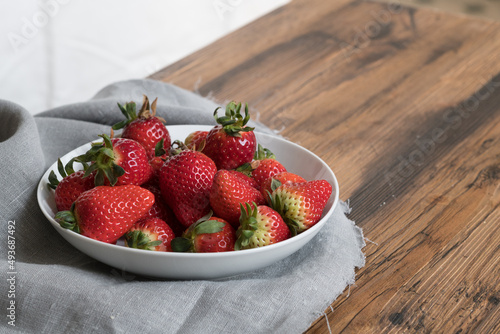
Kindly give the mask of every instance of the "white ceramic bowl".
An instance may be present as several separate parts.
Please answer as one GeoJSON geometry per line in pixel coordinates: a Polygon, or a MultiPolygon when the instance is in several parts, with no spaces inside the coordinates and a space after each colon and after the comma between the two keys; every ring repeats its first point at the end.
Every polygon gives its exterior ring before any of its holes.
{"type": "MultiPolygon", "coordinates": [[[[274,245],[253,249],[221,253],[180,253],[148,251],[130,248],[120,245],[113,245],[91,239],[61,227],[54,219],[57,210],[54,199],[54,192],[47,187],[49,171],[54,170],[59,177],[57,170],[57,163],[53,164],[46,172],[40,181],[37,191],[38,202],[42,211],[55,229],[71,244],[79,250],[92,257],[115,268],[140,275],[172,279],[213,279],[231,276],[248,272],[262,268],[291,255],[303,246],[315,236],[325,224],[337,205],[339,196],[339,187],[334,174],[327,164],[314,154],[294,143],[266,134],[256,133],[258,142],[276,154],[278,160],[286,167],[288,171],[303,176],[306,180],[325,179],[333,186],[333,192],[325,208],[322,219],[314,226],[308,230],[294,237],[274,245]]],[[[167,127],[173,139],[183,140],[190,133],[196,130],[210,130],[210,126],[177,125],[167,127]]],[[[91,147],[89,143],[70,152],[61,158],[64,164],[73,157],[87,151],[91,147]]]]}

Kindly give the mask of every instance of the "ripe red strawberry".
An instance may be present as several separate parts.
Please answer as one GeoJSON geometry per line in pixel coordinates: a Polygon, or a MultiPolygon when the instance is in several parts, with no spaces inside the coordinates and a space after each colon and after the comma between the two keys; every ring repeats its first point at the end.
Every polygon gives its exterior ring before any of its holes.
{"type": "Polygon", "coordinates": [[[194,223],[210,211],[209,194],[216,171],[216,167],[213,161],[204,154],[196,151],[186,150],[169,158],[164,164],[160,170],[159,175],[159,184],[163,198],[173,211],[180,222],[187,227],[194,223]]]}
{"type": "Polygon", "coordinates": [[[173,231],[175,235],[182,235],[185,229],[185,227],[180,224],[172,210],[165,202],[161,194],[161,191],[156,184],[147,183],[147,184],[141,186],[150,191],[155,196],[155,201],[153,205],[150,209],[141,219],[150,218],[159,218],[167,223],[173,231]]]}
{"type": "Polygon", "coordinates": [[[132,227],[125,235],[125,244],[127,247],[147,250],[169,252],[167,251],[172,251],[171,242],[175,237],[174,233],[166,222],[158,218],[145,218],[147,219],[142,219],[136,222],[132,227]]]}
{"type": "Polygon", "coordinates": [[[245,203],[250,203],[254,202],[258,205],[265,204],[265,200],[261,193],[255,188],[246,183],[244,177],[246,176],[236,171],[220,170],[215,174],[212,187],[210,191],[210,204],[216,216],[220,217],[230,223],[233,227],[237,228],[239,224],[240,212],[240,204],[245,203]]]}
{"type": "Polygon", "coordinates": [[[278,174],[282,172],[286,172],[286,168],[282,164],[276,160],[272,159],[267,159],[263,160],[257,160],[258,163],[256,167],[252,172],[252,176],[258,184],[260,189],[265,180],[278,174]]]}
{"type": "Polygon", "coordinates": [[[154,100],[150,107],[148,98],[144,96],[143,104],[138,114],[136,114],[136,104],[133,102],[128,103],[123,106],[118,104],[119,108],[126,118],[126,119],[112,126],[113,130],[124,128],[122,135],[122,138],[126,138],[134,140],[140,143],[145,149],[149,159],[154,157],[156,144],[162,139],[164,140],[163,145],[164,149],[168,150],[171,144],[170,134],[164,124],[165,120],[156,116],[156,107],[157,99],[154,100]]]}
{"type": "Polygon", "coordinates": [[[94,180],[91,176],[84,178],[85,171],[81,170],[73,173],[63,178],[59,183],[55,190],[55,196],[54,194],[57,210],[62,211],[69,210],[74,201],[77,199],[80,194],[94,187],[94,180]]]}
{"type": "Polygon", "coordinates": [[[251,164],[252,169],[252,176],[255,180],[258,185],[258,190],[265,180],[277,174],[282,172],[286,172],[286,168],[282,164],[276,160],[276,156],[269,150],[264,148],[259,144],[255,155],[254,160],[251,164]]]}
{"type": "Polygon", "coordinates": [[[234,102],[227,104],[225,116],[219,118],[217,115],[218,107],[214,113],[214,117],[219,125],[215,126],[208,134],[206,139],[205,146],[202,152],[211,158],[215,163],[218,169],[234,169],[246,163],[252,161],[256,148],[256,138],[253,132],[254,128],[248,127],[246,125],[250,118],[248,112],[248,104],[245,108],[245,116],[241,116],[241,103],[237,104],[234,102]]]}
{"type": "Polygon", "coordinates": [[[55,217],[56,221],[64,228],[70,229],[90,238],[109,243],[114,243],[130,229],[134,223],[138,220],[150,209],[154,202],[154,195],[147,190],[135,185],[113,186],[98,186],[82,193],[74,203],[70,211],[59,211],[55,217]]]}
{"type": "Polygon", "coordinates": [[[230,224],[222,219],[214,217],[209,218],[203,218],[188,228],[181,238],[177,238],[172,241],[172,250],[180,252],[194,252],[199,253],[218,252],[233,251],[236,238],[235,231],[230,224]]]}
{"type": "Polygon", "coordinates": [[[277,188],[283,184],[288,183],[295,183],[306,182],[306,180],[300,176],[289,172],[281,172],[265,180],[261,185],[260,191],[266,200],[268,200],[268,196],[277,188]]]}
{"type": "Polygon", "coordinates": [[[251,207],[247,202],[245,206],[241,205],[241,209],[240,226],[237,231],[237,240],[235,246],[235,250],[246,249],[267,246],[287,239],[291,237],[290,230],[281,217],[276,211],[269,207],[264,205],[258,206],[251,207]]]}
{"type": "Polygon", "coordinates": [[[184,143],[189,149],[201,151],[203,149],[205,145],[205,141],[208,134],[208,131],[194,131],[187,136],[184,142],[184,143]]]}
{"type": "Polygon", "coordinates": [[[73,165],[74,159],[70,160],[70,162],[64,167],[60,159],[58,159],[58,171],[63,178],[60,182],[53,170],[49,175],[49,187],[55,190],[54,196],[56,205],[58,211],[70,210],[71,206],[81,193],[94,187],[94,180],[92,176],[84,178],[85,171],[82,170],[74,172],[73,165]]]}
{"type": "Polygon", "coordinates": [[[294,235],[308,229],[317,223],[320,219],[327,202],[332,192],[332,187],[326,180],[315,180],[301,183],[287,183],[280,186],[274,190],[271,196],[271,205],[283,218],[294,235]]]}
{"type": "Polygon", "coordinates": [[[76,161],[84,163],[91,163],[85,174],[87,176],[95,172],[95,185],[102,185],[106,184],[115,185],[125,185],[129,184],[136,185],[141,185],[151,178],[153,171],[148,161],[145,149],[137,142],[133,140],[124,138],[114,138],[110,139],[107,135],[101,135],[104,142],[93,144],[91,149],[84,154],[76,158],[76,161]]]}

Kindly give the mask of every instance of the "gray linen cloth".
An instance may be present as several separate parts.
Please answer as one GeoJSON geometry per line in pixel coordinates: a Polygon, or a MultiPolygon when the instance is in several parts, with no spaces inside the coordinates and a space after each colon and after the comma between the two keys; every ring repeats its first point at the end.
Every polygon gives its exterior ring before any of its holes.
{"type": "Polygon", "coordinates": [[[166,118],[169,124],[214,124],[212,113],[217,104],[202,97],[174,86],[150,80],[133,80],[113,84],[103,89],[90,101],[54,109],[33,117],[23,108],[7,101],[0,101],[0,161],[1,269],[2,277],[0,285],[2,317],[0,332],[52,333],[300,333],[308,328],[346,287],[355,282],[355,268],[363,267],[365,259],[362,250],[364,241],[361,229],[345,216],[350,208],[341,201],[331,219],[314,239],[295,254],[270,267],[236,277],[217,280],[195,281],[172,281],[147,279],[114,269],[87,256],[75,249],[59,235],[41,213],[36,201],[36,186],[45,170],[60,156],[95,138],[97,134],[109,132],[109,126],[123,118],[115,103],[133,100],[141,102],[142,94],[159,98],[158,114],[166,118]]]}

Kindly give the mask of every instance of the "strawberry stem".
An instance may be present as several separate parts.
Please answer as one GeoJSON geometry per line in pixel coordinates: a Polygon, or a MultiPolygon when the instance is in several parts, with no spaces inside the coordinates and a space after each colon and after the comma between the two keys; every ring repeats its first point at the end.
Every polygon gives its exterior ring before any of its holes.
{"type": "Polygon", "coordinates": [[[214,112],[214,117],[217,123],[221,125],[228,136],[229,135],[235,137],[241,137],[240,132],[249,132],[255,129],[252,127],[247,127],[246,125],[250,119],[248,108],[248,104],[245,104],[245,113],[244,117],[241,113],[242,103],[235,104],[237,103],[233,101],[227,104],[225,112],[225,116],[219,117],[218,114],[219,106],[214,112]]]}
{"type": "Polygon", "coordinates": [[[189,149],[183,142],[179,140],[174,140],[176,141],[172,142],[170,152],[169,151],[170,156],[172,156],[180,154],[182,151],[189,150],[189,149]]]}
{"type": "Polygon", "coordinates": [[[75,158],[75,161],[85,164],[90,163],[90,167],[85,171],[84,177],[88,177],[91,173],[96,172],[94,179],[95,186],[99,186],[104,184],[105,178],[109,181],[111,186],[114,186],[117,182],[119,177],[125,174],[125,170],[120,166],[115,163],[115,157],[113,149],[113,145],[110,137],[105,134],[98,136],[104,139],[102,143],[94,143],[90,149],[86,153],[75,158]]]}

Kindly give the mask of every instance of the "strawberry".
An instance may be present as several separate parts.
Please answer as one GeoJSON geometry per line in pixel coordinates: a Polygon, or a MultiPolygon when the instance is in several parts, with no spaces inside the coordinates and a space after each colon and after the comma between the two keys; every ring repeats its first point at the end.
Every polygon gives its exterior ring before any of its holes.
{"type": "Polygon", "coordinates": [[[150,107],[149,99],[145,96],[144,96],[142,108],[137,115],[136,110],[136,104],[133,102],[128,103],[123,106],[118,104],[120,111],[125,115],[126,119],[112,126],[113,130],[117,130],[123,128],[122,138],[126,138],[134,140],[140,143],[145,149],[149,159],[154,156],[156,144],[162,139],[164,140],[164,148],[166,151],[170,147],[171,141],[169,132],[164,124],[165,120],[157,116],[156,115],[156,109],[157,99],[154,100],[150,107]]]}
{"type": "Polygon", "coordinates": [[[81,170],[73,173],[63,178],[59,183],[55,190],[54,199],[55,197],[56,206],[58,211],[62,211],[69,210],[71,206],[81,193],[91,189],[94,187],[94,181],[92,177],[84,177],[85,171],[81,170]]]}
{"type": "Polygon", "coordinates": [[[104,134],[99,136],[104,139],[102,143],[94,143],[91,149],[84,154],[76,158],[76,161],[84,163],[92,163],[85,173],[86,177],[95,171],[95,186],[107,184],[114,185],[125,185],[129,184],[136,185],[141,185],[151,178],[153,171],[148,161],[145,149],[137,142],[133,140],[124,138],[110,138],[104,134]]]}
{"type": "Polygon", "coordinates": [[[222,219],[215,217],[203,218],[189,227],[183,235],[183,237],[177,238],[172,241],[172,250],[180,252],[194,252],[199,253],[218,252],[233,251],[236,238],[234,229],[229,223],[222,219]]]}
{"type": "Polygon", "coordinates": [[[145,218],[147,219],[142,219],[136,222],[132,227],[125,235],[125,244],[127,247],[147,250],[168,252],[172,250],[171,246],[171,242],[175,237],[174,233],[166,222],[158,218],[145,218]]]}
{"type": "Polygon", "coordinates": [[[261,193],[255,188],[246,183],[246,176],[236,171],[220,170],[215,174],[212,187],[210,191],[210,204],[216,216],[220,217],[228,222],[236,228],[239,224],[240,210],[240,204],[248,202],[256,202],[258,205],[265,204],[265,200],[261,193]]]}
{"type": "Polygon", "coordinates": [[[184,143],[189,149],[202,151],[205,145],[205,141],[208,134],[208,131],[194,131],[188,135],[184,141],[184,143]]]}
{"type": "Polygon", "coordinates": [[[214,176],[217,170],[214,162],[203,153],[189,150],[185,150],[169,158],[160,169],[159,174],[159,184],[162,195],[165,201],[173,210],[177,218],[186,228],[205,215],[210,211],[209,194],[213,181],[214,176]]]}
{"type": "Polygon", "coordinates": [[[287,239],[291,237],[290,230],[278,213],[270,207],[262,205],[258,206],[253,203],[253,207],[249,204],[245,203],[245,208],[241,203],[240,208],[241,210],[240,225],[236,233],[237,237],[237,240],[235,244],[235,250],[254,248],[274,244],[287,239]]]}
{"type": "Polygon", "coordinates": [[[58,159],[58,168],[59,174],[64,178],[59,182],[53,170],[49,175],[49,187],[55,190],[54,196],[56,205],[58,211],[70,210],[71,206],[81,193],[94,187],[94,182],[93,177],[84,177],[85,172],[84,170],[76,171],[73,170],[73,166],[74,159],[70,160],[70,162],[63,167],[63,165],[60,159],[58,159]]]}
{"type": "Polygon", "coordinates": [[[149,163],[152,169],[152,178],[155,180],[157,180],[159,171],[165,162],[168,158],[168,156],[166,155],[164,156],[156,156],[149,160],[149,163]]]}
{"type": "Polygon", "coordinates": [[[264,182],[264,181],[273,176],[282,172],[286,172],[286,169],[281,163],[274,159],[266,159],[264,160],[258,160],[255,168],[252,172],[252,176],[255,180],[260,188],[264,182]]]}
{"type": "Polygon", "coordinates": [[[147,183],[147,184],[141,186],[148,190],[153,194],[155,198],[155,202],[148,212],[141,219],[150,218],[159,218],[166,222],[176,235],[181,235],[184,231],[185,228],[182,226],[175,216],[172,210],[165,202],[161,194],[161,191],[156,184],[147,183]]]}
{"type": "Polygon", "coordinates": [[[164,144],[164,140],[163,138],[156,144],[155,148],[155,152],[154,157],[150,158],[149,163],[151,166],[153,174],[152,179],[156,181],[158,178],[158,174],[160,169],[163,165],[166,160],[168,159],[169,155],[165,149],[163,148],[164,144]]]}
{"type": "Polygon", "coordinates": [[[254,160],[250,163],[246,163],[235,169],[247,175],[251,176],[255,180],[257,185],[257,189],[260,189],[263,182],[270,177],[282,172],[286,172],[286,168],[282,164],[276,160],[276,156],[268,148],[264,148],[258,143],[257,148],[254,156],[254,160]]]}
{"type": "Polygon", "coordinates": [[[276,156],[268,149],[264,148],[259,144],[255,155],[254,160],[251,165],[253,169],[252,176],[258,184],[258,188],[260,189],[265,180],[277,174],[282,172],[286,172],[286,168],[282,164],[276,160],[276,156]]]}
{"type": "Polygon", "coordinates": [[[281,215],[294,235],[308,229],[317,223],[321,218],[323,210],[332,192],[332,186],[325,180],[315,180],[301,183],[287,183],[280,186],[273,191],[270,201],[271,206],[281,215]]]}
{"type": "Polygon", "coordinates": [[[70,229],[90,238],[108,243],[114,243],[130,229],[134,223],[138,220],[150,209],[154,202],[154,195],[147,190],[135,185],[113,186],[98,186],[82,193],[73,204],[71,210],[58,212],[55,217],[56,221],[64,228],[70,229]]]}
{"type": "Polygon", "coordinates": [[[218,169],[234,169],[246,163],[252,161],[256,148],[256,138],[252,127],[247,127],[246,125],[250,118],[248,112],[248,104],[245,108],[245,116],[241,116],[241,103],[230,102],[227,106],[225,116],[219,118],[217,115],[218,107],[213,114],[218,124],[210,130],[206,138],[205,146],[202,152],[204,153],[214,161],[218,169]]]}
{"type": "Polygon", "coordinates": [[[281,172],[265,180],[261,185],[260,190],[263,196],[268,200],[269,196],[275,189],[283,184],[288,183],[293,183],[306,182],[306,180],[300,176],[289,172],[281,172]]]}

